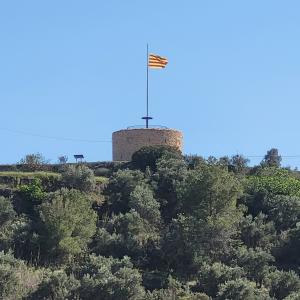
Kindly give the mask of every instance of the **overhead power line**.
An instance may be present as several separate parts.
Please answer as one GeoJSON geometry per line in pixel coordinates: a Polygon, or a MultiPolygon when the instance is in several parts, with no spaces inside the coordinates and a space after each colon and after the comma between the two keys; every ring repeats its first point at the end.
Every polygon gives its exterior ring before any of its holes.
{"type": "Polygon", "coordinates": [[[80,142],[93,143],[111,143],[111,140],[101,139],[103,140],[97,140],[83,139],[66,137],[52,136],[45,135],[27,132],[26,131],[10,129],[6,128],[0,128],[0,130],[14,133],[26,136],[30,136],[35,137],[48,139],[66,141],[80,142]]]}
{"type": "MultiPolygon", "coordinates": [[[[90,143],[111,143],[112,141],[107,139],[95,140],[87,139],[73,138],[69,137],[53,136],[44,135],[30,132],[20,130],[5,128],[0,128],[0,130],[10,132],[21,135],[34,137],[41,138],[56,140],[65,141],[79,142],[90,143]]],[[[300,158],[300,154],[298,155],[281,155],[282,158],[287,159],[300,158]]],[[[242,155],[246,158],[263,158],[266,156],[264,155],[242,155]]]]}

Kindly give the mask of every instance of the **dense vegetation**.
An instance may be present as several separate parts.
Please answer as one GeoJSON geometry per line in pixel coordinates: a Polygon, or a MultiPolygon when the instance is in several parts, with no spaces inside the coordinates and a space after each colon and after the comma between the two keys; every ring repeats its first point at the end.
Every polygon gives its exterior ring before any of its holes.
{"type": "Polygon", "coordinates": [[[42,157],[30,156],[21,161],[27,168],[29,179],[24,181],[25,173],[3,173],[2,176],[17,178],[11,181],[6,179],[0,185],[0,227],[0,299],[144,299],[148,300],[173,299],[246,299],[278,299],[293,300],[300,299],[300,179],[298,171],[280,167],[281,159],[276,149],[271,149],[259,166],[249,167],[247,159],[242,156],[204,159],[196,156],[182,156],[172,148],[150,147],[139,150],[133,157],[133,161],[113,170],[103,169],[90,170],[87,166],[62,164],[57,174],[41,172],[43,164],[42,157]]]}

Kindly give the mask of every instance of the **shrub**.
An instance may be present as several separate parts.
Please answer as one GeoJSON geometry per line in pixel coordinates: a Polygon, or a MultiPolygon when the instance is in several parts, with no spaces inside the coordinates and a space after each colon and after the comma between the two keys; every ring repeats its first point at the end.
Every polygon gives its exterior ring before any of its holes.
{"type": "Polygon", "coordinates": [[[132,155],[132,163],[134,168],[144,171],[146,170],[147,166],[153,171],[156,171],[156,163],[161,157],[166,156],[167,156],[175,158],[180,158],[182,157],[181,152],[177,149],[173,147],[169,146],[163,146],[157,145],[159,146],[151,146],[143,147],[132,155]]]}
{"type": "Polygon", "coordinates": [[[62,181],[65,186],[65,187],[77,189],[84,192],[90,192],[94,190],[95,188],[96,182],[95,177],[93,171],[84,165],[67,165],[64,169],[62,175],[62,181]]]}

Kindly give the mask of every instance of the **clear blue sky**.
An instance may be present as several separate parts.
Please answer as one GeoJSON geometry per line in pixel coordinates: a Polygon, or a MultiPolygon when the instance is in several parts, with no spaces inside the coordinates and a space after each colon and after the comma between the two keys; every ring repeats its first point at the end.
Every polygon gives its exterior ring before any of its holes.
{"type": "MultiPolygon", "coordinates": [[[[25,154],[39,152],[55,163],[59,155],[67,155],[72,159],[74,153],[83,153],[88,161],[111,160],[111,143],[47,139],[38,136],[51,136],[84,140],[111,140],[111,132],[142,123],[141,119],[145,110],[145,55],[147,41],[152,52],[168,57],[169,63],[165,70],[150,70],[150,111],[155,123],[184,131],[184,151],[188,154],[211,155],[220,156],[241,153],[247,156],[260,156],[273,147],[278,148],[283,156],[300,155],[299,127],[300,93],[300,2],[271,0],[233,1],[126,0],[86,1],[67,0],[33,1],[0,1],[0,129],[1,147],[0,163],[13,163],[19,161],[25,154]],[[22,134],[18,130],[35,136],[22,134]]],[[[300,166],[300,157],[292,158],[283,159],[284,165],[300,166]]],[[[252,163],[257,163],[261,158],[251,158],[252,163]]]]}

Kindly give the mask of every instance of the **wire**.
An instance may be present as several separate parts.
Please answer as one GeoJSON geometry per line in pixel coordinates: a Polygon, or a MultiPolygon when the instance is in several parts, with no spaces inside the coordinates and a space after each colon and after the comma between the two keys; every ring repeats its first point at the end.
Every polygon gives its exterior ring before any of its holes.
{"type": "Polygon", "coordinates": [[[34,137],[50,139],[68,141],[80,142],[95,143],[111,143],[111,140],[97,140],[81,139],[65,137],[51,136],[43,135],[34,133],[30,133],[25,131],[19,130],[10,129],[6,128],[0,128],[0,130],[5,131],[6,131],[22,135],[30,136],[34,137]]]}
{"type": "MultiPolygon", "coordinates": [[[[33,133],[28,132],[20,130],[17,130],[5,128],[0,128],[0,130],[5,131],[6,131],[18,134],[23,135],[41,138],[51,139],[55,140],[70,141],[77,142],[96,143],[110,143],[113,141],[104,139],[102,140],[97,140],[81,139],[66,137],[50,136],[33,133]]],[[[281,155],[281,157],[287,159],[300,158],[300,155],[281,155]]],[[[264,155],[242,155],[246,158],[263,158],[266,156],[264,155]]]]}

